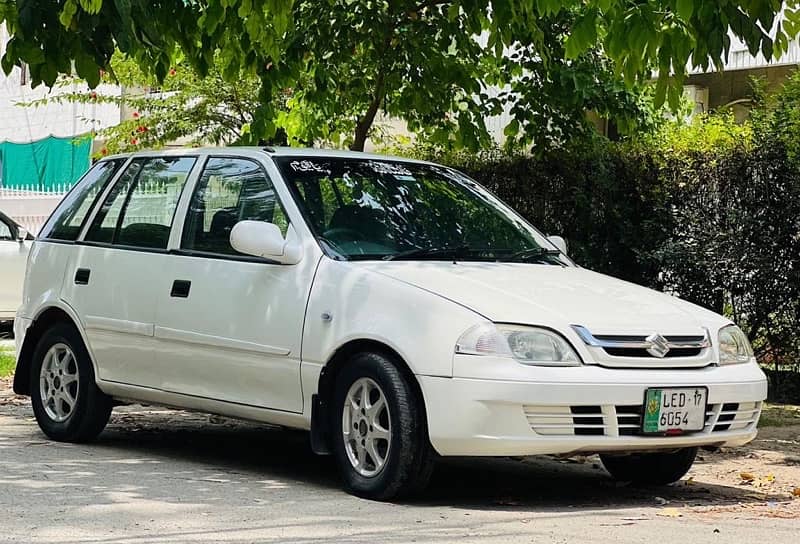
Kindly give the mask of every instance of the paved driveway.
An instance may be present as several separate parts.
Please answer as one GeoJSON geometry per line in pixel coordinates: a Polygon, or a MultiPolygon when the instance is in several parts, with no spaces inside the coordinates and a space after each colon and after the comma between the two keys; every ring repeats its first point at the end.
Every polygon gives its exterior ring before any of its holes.
{"type": "Polygon", "coordinates": [[[692,473],[694,480],[658,490],[615,485],[591,458],[576,463],[553,459],[450,461],[438,469],[431,489],[422,499],[406,504],[375,503],[350,496],[340,490],[332,460],[311,455],[305,434],[179,412],[137,407],[120,409],[98,442],[87,446],[51,443],[40,434],[27,405],[0,394],[0,542],[83,542],[112,544],[158,542],[408,542],[559,542],[646,543],[663,542],[692,544],[732,542],[797,543],[800,532],[800,501],[789,498],[787,482],[741,485],[739,471],[762,471],[774,461],[786,465],[778,480],[798,477],[800,470],[787,455],[763,450],[764,444],[734,454],[706,456],[692,473]]]}

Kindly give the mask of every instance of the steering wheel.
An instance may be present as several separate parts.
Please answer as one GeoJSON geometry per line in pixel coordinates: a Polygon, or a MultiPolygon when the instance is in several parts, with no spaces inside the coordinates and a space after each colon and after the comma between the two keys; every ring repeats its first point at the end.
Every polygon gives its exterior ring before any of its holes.
{"type": "Polygon", "coordinates": [[[356,241],[364,237],[359,232],[353,229],[345,227],[337,227],[326,230],[323,234],[325,238],[333,240],[335,242],[356,241]]]}

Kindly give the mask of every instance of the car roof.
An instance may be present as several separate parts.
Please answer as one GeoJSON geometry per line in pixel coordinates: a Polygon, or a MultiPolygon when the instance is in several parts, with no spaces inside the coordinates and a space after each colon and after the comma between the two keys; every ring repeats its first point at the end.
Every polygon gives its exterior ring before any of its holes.
{"type": "Polygon", "coordinates": [[[424,164],[432,164],[428,161],[374,153],[359,152],[346,150],[293,147],[255,146],[230,146],[224,147],[174,148],[154,150],[144,150],[107,156],[101,160],[108,160],[118,158],[163,156],[188,155],[192,156],[225,155],[255,156],[263,154],[274,157],[288,157],[311,158],[315,157],[338,158],[347,158],[377,160],[387,160],[409,162],[424,164]]]}

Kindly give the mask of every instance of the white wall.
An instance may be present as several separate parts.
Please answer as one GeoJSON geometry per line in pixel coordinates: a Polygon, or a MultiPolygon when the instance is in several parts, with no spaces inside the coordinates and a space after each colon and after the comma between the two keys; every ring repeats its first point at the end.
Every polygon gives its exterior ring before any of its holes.
{"type": "MultiPolygon", "coordinates": [[[[33,90],[29,84],[22,85],[20,68],[14,68],[11,74],[7,76],[0,69],[0,141],[10,141],[20,143],[38,140],[51,135],[62,137],[75,136],[116,124],[120,121],[119,107],[112,104],[95,104],[52,103],[36,108],[24,108],[15,104],[19,102],[27,102],[67,92],[91,92],[86,85],[71,85],[65,88],[54,87],[52,91],[42,84],[33,90]]],[[[0,55],[5,54],[5,45],[9,38],[5,25],[0,25],[0,55]]],[[[100,94],[119,95],[119,88],[111,85],[102,85],[96,90],[100,94]]]]}

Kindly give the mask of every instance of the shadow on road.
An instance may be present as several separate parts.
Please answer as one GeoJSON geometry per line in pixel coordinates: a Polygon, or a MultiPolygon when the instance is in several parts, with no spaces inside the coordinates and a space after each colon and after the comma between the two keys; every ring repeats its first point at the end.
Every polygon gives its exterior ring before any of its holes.
{"type": "MultiPolygon", "coordinates": [[[[683,481],[667,487],[639,487],[615,482],[607,474],[595,456],[581,461],[541,456],[517,459],[449,459],[440,461],[430,486],[423,495],[409,502],[421,506],[459,506],[482,509],[515,510],[581,508],[609,508],[647,506],[667,502],[686,506],[740,504],[753,501],[752,490],[697,481],[683,481]]],[[[159,411],[154,414],[118,414],[99,440],[98,444],[120,451],[203,464],[209,470],[263,480],[289,481],[338,492],[340,484],[333,458],[316,456],[310,451],[307,433],[221,419],[211,424],[206,416],[181,412],[159,411]]],[[[757,502],[786,500],[785,496],[761,494],[757,502]]],[[[711,462],[702,452],[698,464],[711,462]]]]}

